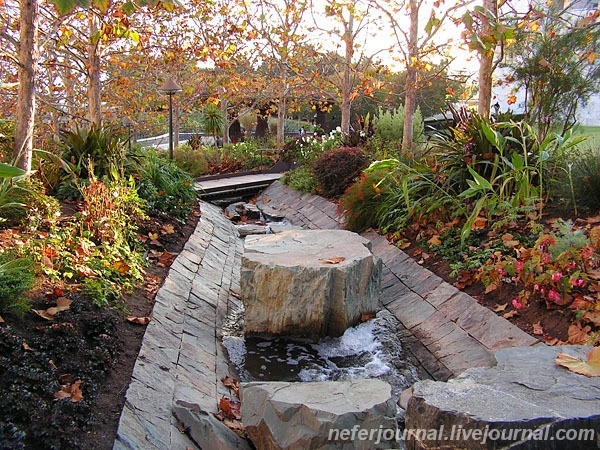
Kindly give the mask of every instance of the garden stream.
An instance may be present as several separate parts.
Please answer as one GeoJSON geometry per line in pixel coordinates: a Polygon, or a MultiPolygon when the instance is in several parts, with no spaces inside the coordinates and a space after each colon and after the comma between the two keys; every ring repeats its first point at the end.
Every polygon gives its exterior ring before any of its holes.
{"type": "Polygon", "coordinates": [[[387,382],[392,386],[392,394],[397,398],[403,390],[415,383],[418,379],[416,368],[408,362],[397,332],[398,322],[394,316],[384,310],[379,312],[375,318],[348,329],[342,336],[335,338],[327,337],[315,342],[305,340],[278,337],[274,338],[244,337],[242,328],[243,318],[241,313],[229,316],[224,326],[223,342],[228,352],[230,361],[236,367],[240,381],[337,381],[364,378],[377,378],[387,382]]]}

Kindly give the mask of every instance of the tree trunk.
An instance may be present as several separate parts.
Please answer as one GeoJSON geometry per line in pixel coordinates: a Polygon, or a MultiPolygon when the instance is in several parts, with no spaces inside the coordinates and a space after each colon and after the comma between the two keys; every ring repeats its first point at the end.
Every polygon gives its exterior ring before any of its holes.
{"type": "MultiPolygon", "coordinates": [[[[491,111],[492,86],[493,63],[495,44],[480,52],[479,85],[478,112],[483,117],[489,118],[491,111]]],[[[483,7],[497,17],[498,13],[497,8],[497,0],[483,0],[483,7]]],[[[484,27],[483,32],[483,36],[492,35],[492,25],[488,23],[484,27]]]]}
{"type": "Polygon", "coordinates": [[[258,138],[262,138],[266,137],[268,130],[268,117],[267,113],[268,109],[266,108],[259,108],[259,111],[257,115],[257,122],[255,132],[255,136],[258,138]]]}
{"type": "Polygon", "coordinates": [[[349,20],[344,24],[345,28],[344,38],[345,48],[345,55],[343,81],[342,87],[341,114],[341,129],[344,134],[349,134],[350,130],[351,107],[352,103],[351,67],[354,48],[353,47],[353,16],[350,12],[349,20]]]}
{"type": "Polygon", "coordinates": [[[279,146],[284,142],[285,136],[286,101],[285,95],[279,99],[278,106],[278,110],[277,133],[277,142],[279,146]]]}
{"type": "Polygon", "coordinates": [[[38,66],[39,51],[38,46],[39,24],[39,10],[37,0],[20,0],[20,17],[19,21],[20,33],[19,49],[18,54],[19,62],[18,77],[19,81],[17,105],[15,116],[15,140],[13,152],[13,156],[16,165],[26,171],[30,173],[33,145],[33,138],[36,108],[35,85],[38,66]]]}
{"type": "MultiPolygon", "coordinates": [[[[223,118],[223,134],[222,132],[223,145],[228,144],[229,142],[229,131],[230,125],[228,113],[228,103],[226,99],[221,99],[220,102],[221,110],[223,118]]],[[[217,142],[214,143],[217,144],[217,142]]]]}
{"type": "Polygon", "coordinates": [[[102,121],[101,98],[101,82],[100,78],[101,64],[99,50],[99,41],[96,36],[98,32],[98,19],[94,13],[90,10],[88,19],[90,36],[88,46],[88,119],[91,124],[99,127],[102,121]]]}
{"type": "Polygon", "coordinates": [[[410,0],[410,23],[408,49],[409,60],[407,66],[407,73],[405,89],[405,112],[403,128],[403,132],[402,149],[405,154],[411,152],[413,141],[413,125],[414,113],[416,108],[417,92],[417,68],[414,62],[418,59],[418,30],[419,6],[416,0],[410,0]]]}

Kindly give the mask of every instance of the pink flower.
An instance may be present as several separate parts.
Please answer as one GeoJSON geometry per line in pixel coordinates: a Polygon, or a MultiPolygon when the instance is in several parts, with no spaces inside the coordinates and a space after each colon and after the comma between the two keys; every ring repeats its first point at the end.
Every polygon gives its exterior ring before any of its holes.
{"type": "Polygon", "coordinates": [[[548,297],[551,301],[555,302],[559,302],[562,298],[561,294],[557,291],[553,289],[551,289],[548,293],[548,297]]]}
{"type": "Polygon", "coordinates": [[[497,272],[498,270],[499,275],[503,276],[507,274],[506,273],[504,269],[502,267],[498,267],[497,272]]]}
{"type": "Polygon", "coordinates": [[[518,310],[519,309],[523,308],[523,304],[520,302],[519,302],[518,298],[516,298],[512,300],[512,304],[514,308],[518,310]]]}
{"type": "Polygon", "coordinates": [[[558,282],[562,279],[563,275],[561,272],[557,272],[553,273],[551,278],[553,282],[558,282]]]}
{"type": "Polygon", "coordinates": [[[534,291],[539,291],[540,289],[540,288],[539,284],[534,284],[534,291]]]}
{"type": "Polygon", "coordinates": [[[573,287],[580,287],[584,285],[585,283],[585,281],[583,279],[579,278],[577,279],[572,279],[571,282],[573,287]]]}
{"type": "Polygon", "coordinates": [[[522,272],[524,264],[523,261],[517,261],[517,269],[516,269],[518,274],[520,274],[522,272]]]}
{"type": "Polygon", "coordinates": [[[576,268],[576,264],[575,261],[573,261],[569,264],[568,268],[571,270],[574,270],[576,268]]]}

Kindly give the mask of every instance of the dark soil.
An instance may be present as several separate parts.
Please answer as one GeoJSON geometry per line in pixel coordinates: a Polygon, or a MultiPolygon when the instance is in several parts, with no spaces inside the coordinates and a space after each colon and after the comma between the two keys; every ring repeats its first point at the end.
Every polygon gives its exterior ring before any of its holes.
{"type": "MultiPolygon", "coordinates": [[[[29,293],[33,309],[44,309],[54,305],[58,297],[68,297],[72,302],[68,310],[56,314],[51,322],[29,312],[22,318],[4,316],[5,323],[0,324],[0,399],[0,449],[112,449],[131,374],[142,342],[145,326],[129,322],[126,317],[149,317],[154,304],[154,297],[168,272],[168,266],[150,257],[144,282],[122,301],[118,308],[101,309],[75,292],[69,292],[46,282],[29,293]]],[[[197,209],[185,224],[165,218],[147,220],[140,229],[140,235],[158,232],[166,225],[172,226],[172,232],[160,235],[161,247],[147,243],[149,252],[166,250],[173,255],[179,253],[195,228],[201,213],[197,209]]]]}

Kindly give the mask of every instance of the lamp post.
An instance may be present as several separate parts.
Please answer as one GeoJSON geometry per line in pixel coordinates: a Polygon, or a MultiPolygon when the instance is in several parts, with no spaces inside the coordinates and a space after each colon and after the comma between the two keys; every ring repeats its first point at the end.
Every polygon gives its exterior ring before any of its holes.
{"type": "Polygon", "coordinates": [[[158,89],[159,91],[168,94],[169,98],[169,157],[172,161],[173,157],[173,115],[172,96],[176,93],[182,91],[182,87],[178,84],[171,78],[168,78],[158,89]]]}

